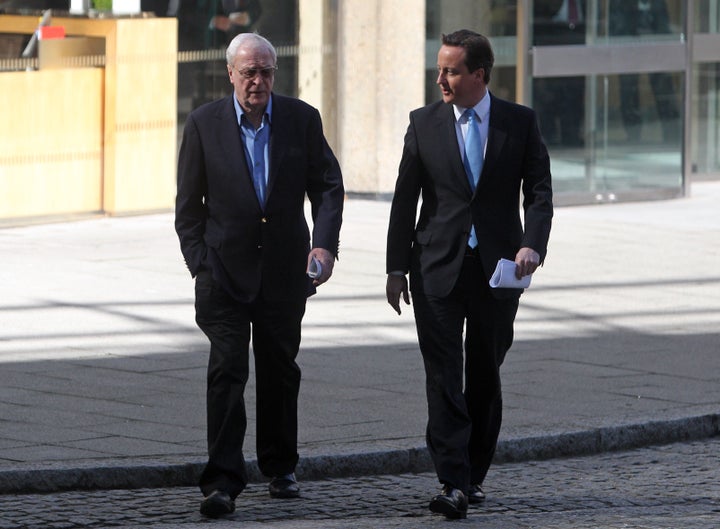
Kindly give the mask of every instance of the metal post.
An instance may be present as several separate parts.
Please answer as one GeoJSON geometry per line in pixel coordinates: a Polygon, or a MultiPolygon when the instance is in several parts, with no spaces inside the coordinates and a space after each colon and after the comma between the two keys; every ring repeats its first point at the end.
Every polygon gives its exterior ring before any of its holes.
{"type": "Polygon", "coordinates": [[[685,16],[685,37],[686,53],[684,98],[683,134],[682,157],[682,190],[683,196],[689,196],[691,191],[692,172],[693,168],[691,147],[692,143],[692,131],[690,125],[692,121],[692,103],[694,84],[693,79],[694,71],[693,54],[694,46],[695,20],[696,0],[688,0],[685,4],[686,13],[685,16]]]}

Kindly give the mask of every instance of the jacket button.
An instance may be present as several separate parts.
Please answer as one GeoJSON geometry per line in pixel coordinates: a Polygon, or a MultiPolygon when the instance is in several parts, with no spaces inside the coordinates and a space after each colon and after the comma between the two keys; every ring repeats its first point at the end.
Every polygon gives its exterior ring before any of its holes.
{"type": "Polygon", "coordinates": [[[266,217],[262,217],[264,218],[261,218],[261,223],[267,223],[268,221],[266,217]]]}

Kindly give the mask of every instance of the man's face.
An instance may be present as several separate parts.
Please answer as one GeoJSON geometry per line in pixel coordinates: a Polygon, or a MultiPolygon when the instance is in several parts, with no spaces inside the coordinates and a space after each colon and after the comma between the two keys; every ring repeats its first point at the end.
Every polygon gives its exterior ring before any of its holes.
{"type": "Polygon", "coordinates": [[[465,61],[465,50],[459,46],[452,46],[442,45],[438,53],[438,77],[436,82],[440,86],[444,103],[456,104],[461,107],[470,108],[479,102],[485,94],[486,86],[483,80],[485,70],[481,68],[473,72],[468,71],[465,61]]]}
{"type": "Polygon", "coordinates": [[[274,82],[275,65],[270,51],[260,46],[250,46],[239,49],[235,59],[235,64],[227,66],[230,80],[233,86],[237,99],[244,111],[250,112],[263,110],[268,103],[274,82]]]}

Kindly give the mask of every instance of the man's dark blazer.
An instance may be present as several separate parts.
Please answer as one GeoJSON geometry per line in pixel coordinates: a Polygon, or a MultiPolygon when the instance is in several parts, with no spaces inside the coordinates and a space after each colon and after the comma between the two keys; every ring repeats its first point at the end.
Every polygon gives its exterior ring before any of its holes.
{"type": "MultiPolygon", "coordinates": [[[[445,297],[450,293],[460,273],[472,222],[475,226],[482,266],[488,281],[500,257],[513,260],[521,247],[529,247],[538,252],[542,263],[546,253],[553,211],[549,157],[541,138],[534,113],[531,109],[491,96],[489,128],[484,164],[477,188],[473,195],[461,158],[456,133],[453,106],[440,101],[411,112],[390,216],[387,251],[387,272],[399,271],[410,272],[410,287],[427,295],[445,297]],[[523,189],[524,227],[521,219],[519,197],[523,189]],[[422,206],[416,223],[417,200],[422,191],[422,206]]],[[[522,291],[518,289],[492,289],[497,298],[518,297],[522,291]]]]}
{"type": "Polygon", "coordinates": [[[310,234],[304,213],[304,201],[307,194],[312,206],[313,227],[312,240],[314,247],[321,247],[337,255],[344,197],[344,190],[339,165],[324,137],[319,112],[300,100],[273,94],[267,196],[264,211],[259,202],[247,164],[232,96],[204,105],[191,113],[186,123],[179,155],[175,226],[186,263],[193,277],[202,269],[211,270],[215,278],[240,302],[251,302],[261,289],[265,300],[299,299],[315,291],[305,273],[310,243],[310,234]]]}

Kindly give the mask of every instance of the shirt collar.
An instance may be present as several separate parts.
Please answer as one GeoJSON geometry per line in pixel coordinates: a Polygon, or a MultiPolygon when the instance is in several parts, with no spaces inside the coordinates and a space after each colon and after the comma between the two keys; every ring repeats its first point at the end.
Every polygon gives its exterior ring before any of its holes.
{"type": "MultiPolygon", "coordinates": [[[[477,115],[480,117],[481,123],[486,123],[489,116],[490,110],[491,101],[490,92],[487,90],[485,96],[473,107],[477,115]]],[[[467,108],[458,106],[459,105],[453,105],[455,117],[459,122],[467,108]]]]}
{"type": "MultiPolygon", "coordinates": [[[[245,113],[239,103],[235,94],[233,92],[233,101],[237,119],[238,124],[242,125],[241,121],[242,117],[245,113]]],[[[272,119],[272,104],[273,98],[271,94],[266,107],[265,111],[264,116],[267,116],[268,121],[271,125],[272,119]]]]}

